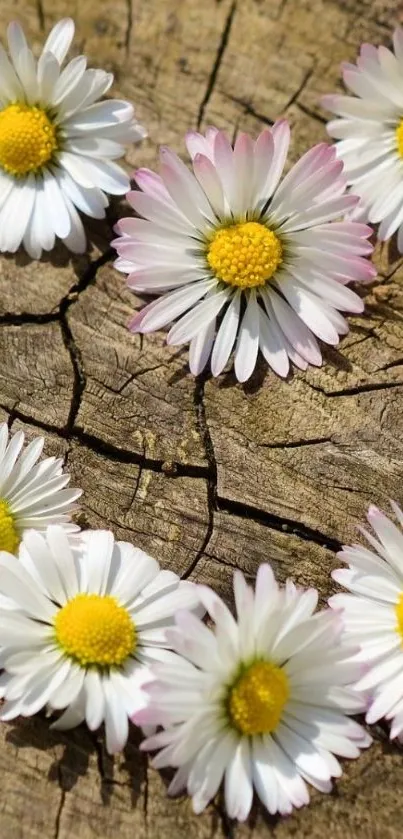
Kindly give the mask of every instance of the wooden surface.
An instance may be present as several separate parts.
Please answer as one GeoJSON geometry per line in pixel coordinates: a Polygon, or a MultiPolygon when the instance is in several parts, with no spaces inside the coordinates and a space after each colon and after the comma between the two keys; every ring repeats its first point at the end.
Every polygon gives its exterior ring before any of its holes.
{"type": "MultiPolygon", "coordinates": [[[[82,525],[112,528],[118,537],[135,542],[185,577],[210,583],[227,597],[233,568],[240,567],[253,579],[259,562],[270,558],[280,579],[292,574],[297,583],[318,585],[323,600],[332,589],[329,575],[339,543],[351,540],[371,501],[386,506],[389,496],[402,502],[403,444],[403,262],[389,246],[377,251],[380,280],[366,291],[366,315],[350,319],[351,330],[338,349],[326,349],[324,366],[281,381],[261,363],[247,386],[236,384],[232,375],[195,381],[188,373],[186,352],[164,346],[164,335],[131,336],[125,327],[136,301],[112,266],[109,245],[113,220],[124,212],[124,202],[114,202],[108,224],[90,223],[91,247],[87,256],[72,259],[62,248],[35,264],[21,254],[0,260],[0,414],[14,430],[22,426],[29,436],[45,433],[47,453],[63,454],[76,484],[83,486],[82,525]]],[[[86,50],[92,64],[115,72],[115,94],[132,100],[151,137],[127,154],[128,166],[155,165],[157,144],[166,142],[183,155],[183,133],[190,127],[214,123],[235,135],[238,128],[255,133],[281,115],[288,116],[293,128],[292,159],[325,137],[324,118],[317,97],[339,86],[339,63],[354,58],[360,41],[388,43],[400,13],[393,0],[147,0],[16,0],[0,0],[2,34],[10,18],[19,17],[38,47],[45,31],[61,16],[72,14],[77,22],[76,50],[86,50]]],[[[227,823],[220,800],[196,818],[187,799],[166,802],[164,777],[146,767],[135,731],[124,754],[113,761],[105,753],[103,739],[81,728],[68,735],[50,734],[44,717],[2,726],[0,733],[0,839],[225,839],[351,839],[393,839],[403,836],[403,752],[377,727],[374,748],[349,765],[331,797],[313,793],[311,806],[285,820],[268,819],[257,806],[249,823],[240,827],[227,823]]]]}

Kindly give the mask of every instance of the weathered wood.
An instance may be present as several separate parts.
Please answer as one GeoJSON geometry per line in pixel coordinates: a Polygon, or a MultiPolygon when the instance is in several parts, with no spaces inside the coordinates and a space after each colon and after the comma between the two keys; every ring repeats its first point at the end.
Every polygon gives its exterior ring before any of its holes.
{"type": "MultiPolygon", "coordinates": [[[[302,585],[317,585],[323,602],[333,587],[329,575],[339,542],[351,540],[371,500],[385,506],[390,496],[402,501],[403,447],[403,263],[391,245],[376,249],[380,279],[365,292],[366,316],[350,319],[351,331],[337,350],[325,350],[325,365],[281,382],[261,363],[247,386],[236,385],[232,373],[217,380],[193,380],[187,369],[186,352],[166,348],[163,335],[132,337],[125,327],[137,301],[112,266],[109,245],[113,220],[124,212],[124,202],[114,202],[107,224],[89,223],[91,246],[85,257],[70,257],[61,247],[37,264],[22,255],[0,259],[0,419],[32,436],[45,433],[47,452],[63,455],[76,483],[85,489],[79,521],[85,526],[111,527],[118,537],[135,542],[182,575],[208,582],[229,599],[232,568],[241,567],[252,579],[261,560],[270,558],[280,579],[291,575],[302,585]]],[[[156,165],[158,143],[168,143],[184,157],[183,133],[190,127],[216,123],[234,135],[239,127],[254,133],[284,114],[293,123],[292,159],[326,136],[319,96],[340,86],[339,61],[353,59],[361,40],[388,43],[397,18],[395,3],[378,0],[163,0],[109,0],[72,4],[62,0],[0,0],[2,25],[18,15],[38,48],[44,33],[57,18],[71,13],[77,20],[77,51],[84,49],[94,65],[102,65],[116,74],[115,94],[135,101],[138,116],[150,130],[150,139],[127,152],[127,166],[156,165]]],[[[396,839],[403,836],[400,793],[403,783],[402,749],[389,743],[382,727],[374,728],[375,746],[356,761],[345,764],[345,773],[330,797],[313,793],[312,806],[285,820],[268,819],[257,806],[248,824],[236,828],[225,819],[220,799],[197,819],[186,799],[167,803],[164,777],[148,768],[134,731],[125,753],[113,761],[105,754],[102,736],[81,729],[66,735],[50,733],[44,716],[1,727],[0,836],[4,839],[158,839],[162,834],[177,839],[312,839],[396,839]]]]}

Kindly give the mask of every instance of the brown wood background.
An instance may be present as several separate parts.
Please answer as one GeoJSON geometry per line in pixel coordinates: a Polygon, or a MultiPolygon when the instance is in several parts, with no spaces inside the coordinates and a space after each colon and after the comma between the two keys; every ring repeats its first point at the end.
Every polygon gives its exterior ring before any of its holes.
{"type": "MultiPolygon", "coordinates": [[[[0,414],[14,431],[22,426],[29,437],[44,432],[47,453],[63,454],[74,481],[84,489],[81,522],[84,526],[111,527],[117,536],[136,543],[183,576],[210,583],[228,598],[233,567],[241,567],[252,580],[259,562],[270,558],[280,579],[292,575],[299,584],[318,586],[323,600],[332,589],[330,576],[339,542],[352,540],[371,500],[385,506],[390,496],[402,503],[403,445],[403,263],[390,245],[377,250],[380,279],[366,291],[366,316],[351,319],[351,330],[338,349],[325,349],[325,365],[280,381],[261,362],[249,384],[237,385],[232,375],[195,381],[187,372],[187,351],[166,348],[163,335],[131,336],[125,326],[137,302],[113,267],[109,244],[113,220],[124,212],[124,202],[113,204],[108,224],[88,223],[92,244],[88,255],[73,259],[61,247],[38,263],[21,254],[0,259],[0,414]]],[[[354,58],[360,41],[389,43],[394,24],[403,17],[399,3],[376,0],[74,0],[0,0],[2,36],[10,18],[19,18],[39,49],[44,33],[61,16],[72,15],[77,23],[76,51],[85,50],[92,64],[115,72],[114,94],[136,102],[138,117],[149,127],[150,139],[127,153],[128,166],[155,165],[157,144],[165,142],[184,155],[183,133],[190,127],[214,123],[235,135],[238,128],[254,133],[284,114],[293,126],[292,160],[325,136],[325,116],[318,103],[319,96],[340,86],[339,62],[354,58]]],[[[378,726],[373,748],[349,765],[331,797],[313,793],[311,806],[285,820],[269,819],[257,808],[246,826],[229,825],[219,800],[196,819],[187,800],[166,801],[164,778],[148,768],[135,732],[123,755],[112,761],[105,753],[103,739],[81,728],[68,735],[50,734],[45,718],[5,725],[0,730],[0,839],[216,839],[323,839],[392,839],[403,836],[403,753],[378,726]]]]}

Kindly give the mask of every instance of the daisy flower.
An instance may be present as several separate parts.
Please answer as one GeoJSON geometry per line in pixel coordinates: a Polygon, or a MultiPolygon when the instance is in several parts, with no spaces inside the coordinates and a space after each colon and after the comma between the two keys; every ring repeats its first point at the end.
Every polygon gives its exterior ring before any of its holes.
{"type": "Polygon", "coordinates": [[[44,536],[32,530],[26,533],[21,544],[18,563],[8,554],[0,553],[0,594],[14,602],[15,611],[0,607],[1,666],[5,671],[1,677],[0,696],[5,699],[0,711],[0,719],[9,720],[19,716],[31,716],[47,705],[48,711],[66,709],[52,727],[64,730],[85,722],[94,731],[105,721],[107,749],[111,754],[124,748],[128,735],[128,719],[144,702],[140,686],[151,662],[169,660],[164,630],[173,623],[173,615],[178,608],[192,609],[199,603],[196,587],[169,571],[161,571],[157,561],[127,542],[115,542],[112,533],[105,531],[83,532],[80,547],[73,550],[62,528],[52,525],[44,536]]]}
{"type": "Polygon", "coordinates": [[[370,739],[361,727],[346,716],[362,708],[361,698],[347,687],[358,671],[349,659],[350,651],[340,644],[341,621],[330,609],[314,614],[318,598],[316,590],[300,590],[289,580],[283,589],[277,585],[269,564],[259,567],[254,594],[239,571],[233,576],[237,617],[236,621],[221,599],[207,587],[198,586],[200,599],[214,622],[212,630],[188,612],[177,613],[177,628],[167,631],[167,638],[177,655],[168,662],[154,665],[154,679],[146,687],[150,703],[133,718],[140,725],[162,725],[164,729],[146,739],[141,748],[148,750],[162,749],[153,761],[156,767],[174,766],[178,769],[169,790],[172,795],[186,786],[196,812],[201,812],[215,795],[224,777],[226,809],[230,817],[245,821],[250,811],[254,789],[269,812],[287,814],[309,802],[307,782],[323,792],[330,792],[331,778],[341,776],[341,767],[334,754],[352,758],[359,756],[359,749],[369,745],[370,739]]]}
{"type": "Polygon", "coordinates": [[[130,323],[133,332],[149,333],[175,321],[168,335],[168,343],[176,346],[190,341],[189,363],[192,374],[200,374],[210,358],[213,376],[221,374],[234,348],[235,373],[239,381],[246,381],[254,371],[259,348],[270,367],[281,376],[287,376],[290,358],[299,368],[321,364],[321,353],[315,336],[334,346],[349,327],[339,311],[362,312],[363,301],[345,285],[351,281],[369,281],[377,272],[365,258],[373,249],[367,241],[371,228],[349,221],[335,221],[359,200],[346,194],[341,162],[335,160],[335,149],[323,143],[306,153],[279,184],[288,149],[290,130],[285,120],[262,132],[255,143],[247,134],[239,134],[233,149],[225,133],[210,127],[205,136],[192,132],[187,135],[187,147],[193,162],[193,174],[169,148],[161,148],[161,176],[142,168],[135,174],[140,191],[131,191],[126,198],[141,218],[120,219],[115,229],[121,236],[113,243],[119,255],[115,267],[128,274],[128,286],[137,293],[164,295],[143,308],[130,323]]]}
{"type": "Polygon", "coordinates": [[[38,61],[34,58],[20,25],[14,22],[8,26],[9,57],[0,43],[0,251],[15,252],[22,242],[30,257],[39,258],[43,250],[51,250],[58,236],[72,252],[84,252],[86,239],[78,210],[94,218],[103,218],[108,201],[105,193],[124,194],[129,187],[129,177],[114,161],[124,154],[124,145],[144,137],[146,131],[134,120],[132,106],[121,100],[98,101],[110,88],[114,76],[101,70],[87,70],[84,55],[75,58],[61,69],[74,35],[74,22],[64,18],[51,30],[38,61]]]}
{"type": "MultiPolygon", "coordinates": [[[[348,565],[348,569],[341,569],[333,572],[334,579],[348,590],[349,594],[336,594],[328,601],[333,609],[342,610],[346,642],[359,645],[360,651],[356,658],[365,672],[356,685],[357,690],[368,692],[369,706],[366,717],[367,723],[374,723],[383,717],[391,721],[391,739],[403,733],[403,535],[400,529],[383,513],[372,505],[368,512],[368,520],[376,535],[361,529],[373,550],[358,544],[346,547],[339,553],[339,557],[348,565]]],[[[401,527],[403,525],[403,512],[393,501],[392,507],[401,527]]]]}
{"type": "Polygon", "coordinates": [[[379,223],[378,238],[385,241],[398,231],[397,241],[399,250],[403,251],[403,29],[397,28],[393,35],[394,52],[383,46],[378,47],[368,44],[363,44],[356,64],[343,64],[343,76],[345,84],[352,95],[328,95],[323,98],[323,105],[339,117],[328,123],[329,135],[340,141],[337,145],[337,155],[344,163],[344,171],[355,194],[361,197],[359,208],[361,218],[365,218],[371,223],[379,223]]]}
{"type": "Polygon", "coordinates": [[[73,532],[79,529],[69,518],[76,507],[74,503],[82,493],[80,489],[66,489],[70,476],[63,471],[63,460],[50,457],[40,460],[45,440],[41,437],[35,438],[23,451],[24,441],[24,433],[20,431],[13,435],[10,440],[7,424],[3,422],[0,426],[0,551],[16,554],[25,529],[32,528],[42,532],[51,524],[60,524],[66,532],[73,532]]]}

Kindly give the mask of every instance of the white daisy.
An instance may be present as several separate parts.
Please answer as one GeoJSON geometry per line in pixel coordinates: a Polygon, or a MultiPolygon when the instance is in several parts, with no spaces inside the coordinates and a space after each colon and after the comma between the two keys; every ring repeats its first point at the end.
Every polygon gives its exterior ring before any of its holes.
{"type": "Polygon", "coordinates": [[[101,70],[87,70],[85,56],[76,57],[61,69],[74,35],[74,22],[66,19],[59,22],[51,31],[38,61],[33,56],[20,25],[14,22],[8,26],[9,57],[0,43],[0,251],[15,252],[21,243],[33,258],[39,258],[43,250],[52,250],[57,235],[74,252],[85,251],[86,238],[78,210],[94,218],[103,218],[108,201],[105,193],[122,194],[128,190],[130,181],[125,172],[113,161],[124,154],[124,145],[144,137],[146,131],[133,119],[133,107],[126,102],[118,100],[97,101],[110,89],[114,76],[101,70]]]}
{"type": "Polygon", "coordinates": [[[63,471],[63,460],[50,457],[39,461],[44,445],[44,439],[40,437],[33,440],[23,451],[24,441],[24,433],[20,431],[13,435],[10,440],[7,424],[3,422],[0,426],[0,549],[13,554],[17,553],[24,529],[31,528],[44,532],[49,524],[59,524],[68,532],[75,532],[79,528],[71,522],[71,514],[75,508],[75,502],[83,492],[79,489],[66,489],[70,476],[63,471]]]}
{"type": "Polygon", "coordinates": [[[193,132],[187,135],[187,146],[192,159],[194,175],[170,149],[161,148],[161,176],[141,168],[135,176],[141,191],[130,192],[126,198],[141,217],[120,220],[115,229],[121,236],[113,243],[119,255],[115,267],[128,274],[128,286],[137,293],[166,294],[141,310],[130,324],[133,332],[149,333],[175,321],[167,337],[172,346],[190,342],[189,367],[196,376],[205,368],[211,354],[212,375],[221,374],[235,346],[235,372],[239,381],[248,380],[254,369],[259,348],[269,365],[281,376],[287,376],[290,358],[299,368],[321,364],[321,353],[314,335],[334,346],[349,327],[339,311],[362,312],[363,302],[345,283],[370,280],[376,272],[365,257],[373,250],[367,239],[372,230],[362,224],[334,220],[356,205],[356,197],[344,195],[345,183],[341,163],[335,160],[335,149],[322,143],[305,154],[278,186],[287,155],[290,131],[285,120],[262,132],[255,143],[247,134],[239,134],[233,150],[226,134],[211,127],[204,136],[193,132]]]}
{"type": "Polygon", "coordinates": [[[399,250],[403,250],[403,31],[400,27],[393,33],[394,53],[384,46],[376,47],[369,44],[363,44],[356,64],[343,64],[343,77],[346,86],[353,95],[328,95],[323,98],[323,105],[340,117],[328,123],[328,133],[341,142],[337,144],[337,155],[344,163],[344,171],[355,194],[361,197],[359,208],[360,217],[379,225],[378,235],[381,240],[387,240],[398,230],[397,242],[399,250]]]}
{"type": "Polygon", "coordinates": [[[9,720],[21,715],[30,717],[46,705],[49,711],[67,709],[52,727],[65,730],[86,721],[89,728],[95,730],[105,721],[107,749],[111,753],[123,749],[128,736],[128,718],[145,703],[140,687],[152,662],[170,660],[164,630],[173,624],[173,615],[178,608],[192,609],[199,602],[196,587],[169,571],[161,571],[158,562],[127,542],[115,542],[112,533],[105,531],[88,531],[82,534],[81,547],[73,551],[61,527],[51,526],[44,537],[32,530],[26,533],[20,548],[18,563],[6,553],[0,553],[0,594],[12,600],[17,611],[10,611],[0,605],[1,666],[5,671],[0,678],[0,696],[6,699],[0,710],[0,719],[9,720]]]}
{"type": "Polygon", "coordinates": [[[186,612],[177,613],[177,628],[166,633],[177,657],[153,667],[155,681],[146,686],[150,705],[136,714],[134,720],[139,724],[164,726],[163,730],[148,738],[141,747],[149,750],[162,749],[154,760],[155,767],[173,766],[179,768],[169,788],[172,795],[186,786],[196,812],[201,812],[216,793],[224,776],[226,809],[231,818],[246,819],[251,807],[254,788],[269,812],[285,814],[309,802],[306,781],[325,793],[331,791],[331,777],[340,777],[342,769],[334,754],[353,758],[359,756],[359,749],[370,744],[370,738],[361,727],[346,716],[363,708],[360,697],[346,686],[357,674],[357,666],[349,662],[349,650],[340,644],[341,622],[330,610],[313,614],[319,598],[316,590],[298,590],[290,580],[282,590],[277,584],[269,565],[262,565],[258,571],[255,594],[239,571],[234,574],[234,591],[238,617],[236,621],[220,598],[207,587],[199,586],[199,595],[215,625],[211,630],[197,618],[186,612]]]}
{"type": "MultiPolygon", "coordinates": [[[[368,520],[377,538],[362,528],[362,532],[374,550],[370,550],[359,544],[342,548],[339,556],[350,567],[332,572],[334,579],[349,590],[350,594],[336,594],[328,601],[333,608],[342,610],[346,642],[359,645],[361,649],[356,658],[364,673],[356,686],[358,690],[368,692],[370,704],[366,717],[367,723],[373,723],[384,717],[392,722],[390,736],[394,738],[403,733],[403,534],[389,518],[372,505],[368,512],[368,520]]],[[[403,527],[403,513],[393,501],[392,506],[399,523],[403,527]]]]}

